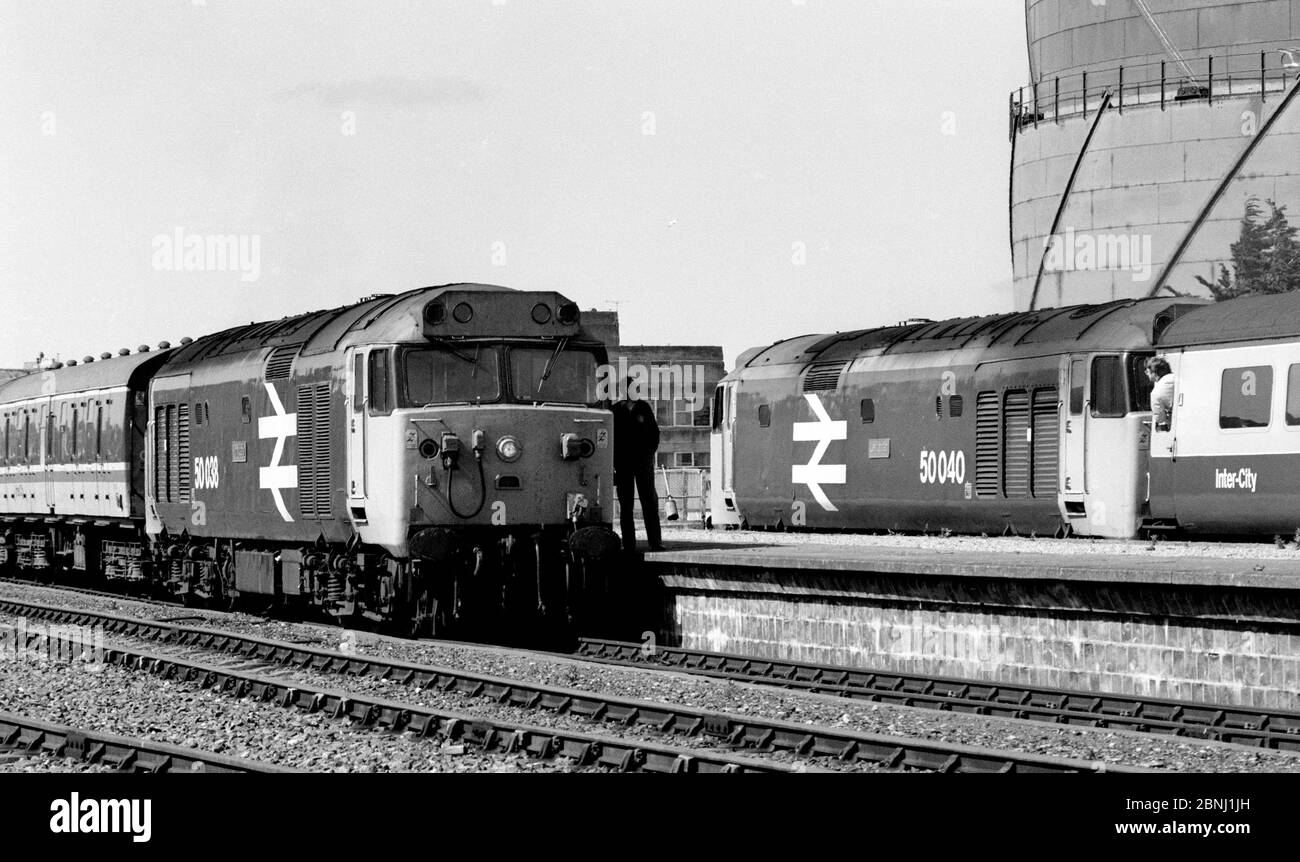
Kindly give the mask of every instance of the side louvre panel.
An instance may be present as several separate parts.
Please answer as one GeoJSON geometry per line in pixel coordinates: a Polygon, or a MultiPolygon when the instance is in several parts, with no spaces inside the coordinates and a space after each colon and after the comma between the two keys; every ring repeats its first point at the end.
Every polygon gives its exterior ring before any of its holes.
{"type": "Polygon", "coordinates": [[[998,496],[1000,484],[999,477],[999,426],[998,393],[990,391],[978,393],[976,411],[976,469],[975,476],[977,496],[982,498],[998,496]]]}
{"type": "Polygon", "coordinates": [[[1031,470],[1031,457],[1029,393],[1024,390],[1006,392],[1003,407],[1003,491],[1007,498],[1028,498],[1031,470]]]}
{"type": "Polygon", "coordinates": [[[299,385],[297,395],[299,509],[303,518],[323,519],[331,516],[330,407],[330,383],[299,385]]]}

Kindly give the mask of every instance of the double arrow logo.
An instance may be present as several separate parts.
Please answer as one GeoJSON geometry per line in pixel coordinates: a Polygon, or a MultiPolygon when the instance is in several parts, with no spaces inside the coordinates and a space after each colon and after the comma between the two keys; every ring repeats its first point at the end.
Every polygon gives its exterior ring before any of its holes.
{"type": "Polygon", "coordinates": [[[271,490],[277,509],[285,522],[294,521],[283,500],[282,490],[298,487],[297,466],[285,465],[279,463],[283,455],[287,438],[297,436],[297,413],[286,413],[278,394],[270,382],[265,382],[265,388],[275,414],[258,418],[258,435],[260,439],[276,439],[270,465],[259,469],[259,488],[271,490]]]}
{"type": "Polygon", "coordinates": [[[838,511],[821,488],[821,484],[846,484],[846,464],[822,464],[821,460],[832,441],[847,439],[847,423],[843,420],[832,420],[816,394],[804,393],[805,398],[817,421],[793,423],[793,441],[816,441],[816,446],[807,464],[792,466],[792,483],[805,484],[816,501],[827,511],[838,511]]]}

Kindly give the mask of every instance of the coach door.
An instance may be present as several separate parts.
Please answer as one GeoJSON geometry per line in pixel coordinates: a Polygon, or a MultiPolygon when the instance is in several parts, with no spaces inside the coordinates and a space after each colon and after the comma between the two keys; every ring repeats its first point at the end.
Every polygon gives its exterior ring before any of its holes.
{"type": "Polygon", "coordinates": [[[58,459],[55,454],[56,434],[56,420],[53,399],[48,397],[41,402],[42,418],[40,433],[41,433],[41,490],[43,497],[41,508],[48,509],[52,514],[55,503],[55,492],[54,473],[58,459]]]}
{"type": "Polygon", "coordinates": [[[367,492],[365,449],[367,395],[365,382],[366,354],[364,349],[350,349],[346,361],[347,415],[347,487],[350,513],[355,520],[364,520],[367,492]]]}

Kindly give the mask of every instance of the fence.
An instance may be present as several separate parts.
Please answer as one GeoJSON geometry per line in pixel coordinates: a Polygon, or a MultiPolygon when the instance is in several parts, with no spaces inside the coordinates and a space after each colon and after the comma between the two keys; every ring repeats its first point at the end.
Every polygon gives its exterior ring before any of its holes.
{"type": "Polygon", "coordinates": [[[1106,92],[1112,92],[1111,105],[1122,113],[1126,106],[1159,104],[1163,110],[1169,103],[1202,100],[1212,103],[1215,98],[1256,93],[1266,101],[1269,93],[1285,94],[1289,80],[1300,76],[1300,53],[1293,50],[1211,56],[1186,60],[1187,72],[1179,64],[1166,61],[1117,67],[1090,73],[1086,71],[1066,76],[1044,79],[1010,93],[1011,132],[1081,114],[1085,119],[1099,108],[1106,92]]]}
{"type": "MultiPolygon", "coordinates": [[[[669,495],[676,504],[678,519],[675,523],[681,524],[690,523],[697,526],[701,526],[709,506],[710,475],[708,469],[688,467],[684,468],[662,468],[655,471],[655,488],[659,503],[659,515],[661,524],[668,524],[665,512],[669,495]]],[[[639,499],[635,505],[635,517],[642,519],[639,499]]],[[[614,519],[616,524],[619,517],[619,508],[615,500],[614,519]]]]}

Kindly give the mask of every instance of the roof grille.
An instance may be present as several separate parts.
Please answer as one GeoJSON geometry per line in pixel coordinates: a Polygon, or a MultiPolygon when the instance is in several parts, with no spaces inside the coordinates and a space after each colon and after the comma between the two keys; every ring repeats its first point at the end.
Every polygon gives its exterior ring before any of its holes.
{"type": "Polygon", "coordinates": [[[814,363],[810,368],[805,377],[803,387],[804,392],[836,390],[841,373],[848,366],[848,360],[830,362],[814,363]]]}
{"type": "Polygon", "coordinates": [[[288,346],[275,348],[270,354],[267,360],[264,375],[266,380],[286,379],[290,377],[294,360],[301,345],[288,346]]]}

